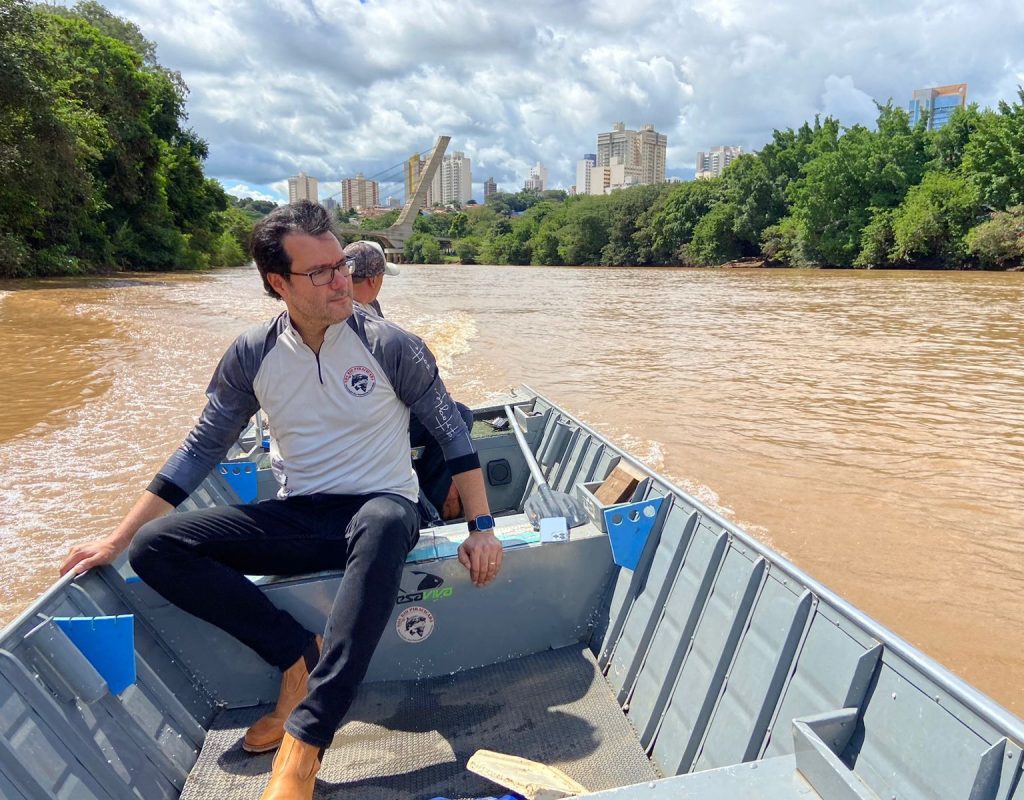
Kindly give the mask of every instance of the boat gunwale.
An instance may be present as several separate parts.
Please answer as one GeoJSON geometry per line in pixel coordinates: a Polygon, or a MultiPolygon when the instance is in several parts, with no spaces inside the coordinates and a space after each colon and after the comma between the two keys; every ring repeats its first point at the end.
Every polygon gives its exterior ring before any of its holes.
{"type": "Polygon", "coordinates": [[[613,442],[607,437],[528,385],[522,384],[522,390],[541,400],[591,435],[612,446],[621,457],[672,493],[686,499],[695,510],[721,527],[806,588],[837,612],[844,616],[955,699],[963,704],[980,719],[992,726],[1019,746],[1024,747],[1024,721],[960,677],[814,578],[783,556],[704,504],[613,442]]]}

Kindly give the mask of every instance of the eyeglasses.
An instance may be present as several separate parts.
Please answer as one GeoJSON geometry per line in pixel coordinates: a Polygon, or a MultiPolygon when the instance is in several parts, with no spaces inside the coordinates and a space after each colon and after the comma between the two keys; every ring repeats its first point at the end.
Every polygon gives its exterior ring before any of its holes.
{"type": "Polygon", "coordinates": [[[303,275],[309,277],[313,286],[323,286],[331,283],[334,279],[335,272],[340,272],[346,276],[351,275],[354,271],[356,264],[354,260],[346,260],[337,263],[333,266],[326,266],[307,272],[300,272],[290,271],[289,274],[294,275],[303,275]]]}

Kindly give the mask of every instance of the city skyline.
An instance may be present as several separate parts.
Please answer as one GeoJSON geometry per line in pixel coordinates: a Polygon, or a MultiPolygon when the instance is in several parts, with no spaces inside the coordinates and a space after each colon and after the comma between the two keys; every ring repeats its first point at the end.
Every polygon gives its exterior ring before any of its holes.
{"type": "MultiPolygon", "coordinates": [[[[190,0],[110,0],[105,7],[135,23],[156,46],[161,65],[180,72],[188,87],[189,124],[210,146],[206,172],[233,194],[286,200],[287,177],[302,172],[321,177],[321,197],[340,192],[340,178],[361,172],[369,178],[432,146],[437,134],[446,133],[473,162],[473,197],[481,202],[485,177],[504,187],[520,187],[531,166],[540,161],[549,169],[549,187],[567,189],[575,183],[576,161],[594,149],[594,135],[620,119],[633,128],[649,122],[668,137],[666,178],[693,178],[695,153],[727,142],[755,152],[770,140],[772,129],[794,127],[828,113],[845,125],[874,123],[876,99],[906,109],[914,90],[963,82],[970,86],[969,100],[984,108],[1015,99],[1017,86],[1024,83],[1024,5],[993,0],[979,4],[914,0],[907,4],[827,8],[806,1],[774,7],[745,0],[622,4],[610,2],[547,4],[529,1],[507,8],[462,1],[321,0],[289,7],[258,1],[238,7],[190,0]],[[367,52],[362,40],[369,30],[380,43],[367,52]],[[958,32],[953,40],[941,35],[952,28],[958,32]]],[[[402,194],[401,177],[381,184],[381,195],[402,194]]]]}

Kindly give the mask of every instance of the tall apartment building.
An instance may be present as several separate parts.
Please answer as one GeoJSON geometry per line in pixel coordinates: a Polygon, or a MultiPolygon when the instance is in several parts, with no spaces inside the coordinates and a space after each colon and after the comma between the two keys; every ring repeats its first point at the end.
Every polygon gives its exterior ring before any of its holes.
{"type": "MultiPolygon", "coordinates": [[[[471,161],[463,152],[457,151],[451,155],[443,156],[430,185],[425,202],[427,208],[436,204],[446,205],[455,202],[464,204],[472,198],[472,184],[471,161]]],[[[405,174],[406,198],[411,196],[427,161],[414,154],[406,161],[405,174]]]]}
{"type": "Polygon", "coordinates": [[[708,151],[698,151],[696,161],[696,178],[711,178],[720,176],[727,166],[737,157],[742,154],[742,148],[738,146],[720,146],[708,151]]]}
{"type": "Polygon", "coordinates": [[[346,210],[353,208],[357,210],[375,208],[380,204],[379,185],[376,181],[366,179],[361,173],[357,173],[357,177],[342,179],[342,208],[346,210]]]}
{"type": "Polygon", "coordinates": [[[535,166],[531,167],[529,174],[524,184],[524,190],[533,190],[539,192],[545,191],[547,184],[548,172],[541,162],[537,162],[535,166]]]}
{"type": "Polygon", "coordinates": [[[485,203],[487,198],[496,193],[497,193],[497,186],[492,176],[490,177],[483,183],[483,195],[485,203]]]}
{"type": "Polygon", "coordinates": [[[583,159],[577,162],[575,190],[575,194],[586,195],[592,194],[592,173],[597,164],[597,158],[596,154],[589,153],[583,155],[583,159]]]}
{"type": "MultiPolygon", "coordinates": [[[[615,156],[610,159],[610,163],[606,166],[588,165],[589,189],[587,194],[596,195],[609,194],[616,190],[641,185],[640,180],[635,171],[624,164],[620,156],[615,156]]],[[[576,192],[580,194],[578,186],[576,192]]]]}
{"type": "Polygon", "coordinates": [[[444,156],[435,175],[434,183],[435,195],[443,205],[457,202],[464,205],[472,198],[472,184],[471,161],[462,151],[456,151],[452,154],[444,156]]]}
{"type": "Polygon", "coordinates": [[[966,108],[967,83],[961,83],[931,88],[920,89],[914,91],[908,108],[911,119],[911,125],[916,125],[924,113],[928,114],[927,129],[932,130],[940,128],[948,122],[954,110],[959,107],[966,108]]]}
{"type": "Polygon", "coordinates": [[[301,172],[296,176],[289,177],[288,181],[289,203],[293,203],[303,200],[308,200],[314,203],[319,203],[318,190],[318,180],[301,172]]]}
{"type": "MultiPolygon", "coordinates": [[[[618,122],[613,125],[612,131],[598,134],[596,159],[598,168],[611,166],[612,159],[619,158],[627,177],[634,178],[637,184],[650,184],[664,182],[666,178],[666,164],[667,136],[656,131],[653,125],[645,124],[637,131],[626,129],[624,123],[618,122]]],[[[577,192],[581,191],[577,182],[577,192]]]]}

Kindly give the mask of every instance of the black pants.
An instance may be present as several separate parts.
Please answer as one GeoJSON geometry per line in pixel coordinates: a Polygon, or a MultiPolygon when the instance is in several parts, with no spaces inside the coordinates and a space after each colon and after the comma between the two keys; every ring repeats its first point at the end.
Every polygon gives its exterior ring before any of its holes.
{"type": "Polygon", "coordinates": [[[352,701],[394,607],[405,559],[418,538],[419,518],[414,504],[394,494],[354,496],[320,494],[172,514],[144,525],[132,541],[129,560],[139,577],[173,604],[227,631],[282,671],[297,662],[314,636],[286,612],[273,605],[245,574],[291,575],[333,569],[345,570],[327,622],[321,658],[309,679],[309,694],[287,721],[286,730],[300,740],[319,747],[328,747],[352,701]]]}

